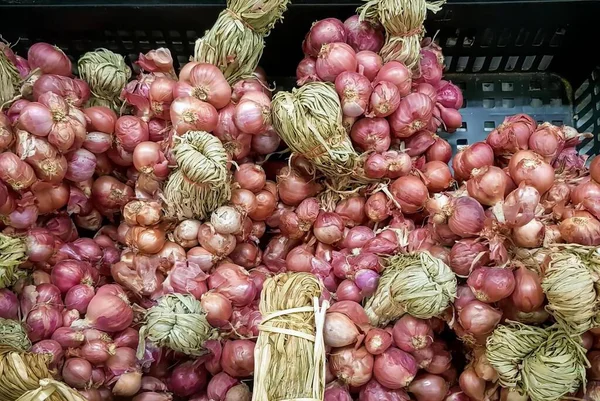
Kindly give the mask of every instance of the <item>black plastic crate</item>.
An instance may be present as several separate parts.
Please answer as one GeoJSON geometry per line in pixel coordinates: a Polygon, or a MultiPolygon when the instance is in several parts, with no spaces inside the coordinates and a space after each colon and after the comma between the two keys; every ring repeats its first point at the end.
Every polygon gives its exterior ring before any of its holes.
{"type": "MultiPolygon", "coordinates": [[[[600,152],[600,60],[594,47],[597,30],[597,17],[600,13],[600,1],[573,0],[567,1],[487,1],[449,0],[440,13],[429,15],[426,24],[428,35],[434,35],[445,50],[447,77],[463,87],[466,106],[462,111],[465,125],[456,133],[447,137],[455,147],[481,140],[508,115],[523,112],[530,114],[538,120],[573,125],[580,131],[592,132],[596,135],[581,145],[588,155],[600,152]]],[[[33,42],[44,41],[57,44],[74,57],[99,47],[104,47],[126,56],[131,63],[140,53],[162,46],[170,48],[178,65],[184,64],[193,53],[194,41],[212,26],[218,14],[225,6],[225,1],[105,0],[101,4],[95,1],[0,0],[0,35],[15,45],[17,52],[24,53],[33,42]]],[[[266,47],[261,64],[278,82],[289,82],[302,55],[301,42],[313,21],[331,16],[344,19],[353,14],[360,1],[299,0],[290,5],[282,24],[278,24],[266,41],[266,47]]]]}

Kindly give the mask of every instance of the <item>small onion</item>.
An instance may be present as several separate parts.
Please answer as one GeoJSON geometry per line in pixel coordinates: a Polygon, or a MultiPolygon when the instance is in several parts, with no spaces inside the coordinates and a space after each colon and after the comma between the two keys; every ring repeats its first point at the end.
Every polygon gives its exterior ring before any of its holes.
{"type": "Polygon", "coordinates": [[[385,352],[375,358],[373,370],[373,374],[376,380],[384,386],[391,389],[397,389],[406,387],[413,381],[418,369],[415,359],[409,354],[397,348],[388,348],[385,352]]]}

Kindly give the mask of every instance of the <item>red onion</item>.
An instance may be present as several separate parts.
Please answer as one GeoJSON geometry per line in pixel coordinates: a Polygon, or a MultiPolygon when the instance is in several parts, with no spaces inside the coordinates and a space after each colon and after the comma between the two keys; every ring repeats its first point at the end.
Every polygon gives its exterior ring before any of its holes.
{"type": "Polygon", "coordinates": [[[464,238],[476,236],[483,228],[484,218],[484,211],[480,203],[468,196],[461,196],[452,200],[450,206],[450,215],[448,221],[448,226],[452,232],[464,238]]]}
{"type": "Polygon", "coordinates": [[[270,271],[274,272],[278,272],[286,268],[285,259],[290,250],[298,244],[297,240],[291,240],[290,238],[283,236],[274,236],[267,245],[263,254],[263,262],[270,271]]]}
{"type": "Polygon", "coordinates": [[[374,358],[368,352],[364,346],[356,349],[352,345],[347,347],[332,349],[329,358],[330,368],[333,374],[341,381],[353,387],[358,387],[367,383],[371,378],[374,367],[374,358]]]}
{"type": "Polygon", "coordinates": [[[441,81],[437,88],[437,101],[445,107],[455,109],[457,110],[461,108],[463,104],[463,95],[461,90],[454,84],[450,81],[441,81]]]}
{"type": "Polygon", "coordinates": [[[51,275],[52,283],[58,287],[62,293],[66,293],[73,287],[78,284],[86,284],[93,285],[93,279],[91,275],[91,268],[88,263],[71,259],[66,259],[68,260],[61,261],[56,264],[52,270],[51,275]]]}
{"type": "Polygon", "coordinates": [[[429,97],[420,93],[412,93],[402,99],[396,111],[391,115],[389,120],[392,131],[398,138],[406,138],[425,128],[432,117],[433,107],[433,103],[429,97]]]}
{"type": "Polygon", "coordinates": [[[213,131],[217,125],[218,121],[218,113],[214,106],[209,103],[202,101],[190,96],[176,98],[172,103],[170,109],[170,116],[174,127],[177,133],[181,135],[190,130],[203,130],[209,132],[213,131]]]}
{"type": "Polygon", "coordinates": [[[347,316],[341,313],[334,312],[332,313],[327,313],[323,330],[323,333],[325,345],[332,347],[342,347],[356,343],[359,337],[360,333],[355,323],[347,316]]]}
{"type": "Polygon", "coordinates": [[[515,245],[524,248],[537,248],[542,246],[545,236],[545,225],[537,219],[533,219],[523,226],[513,228],[512,233],[512,238],[515,245]]]}
{"type": "Polygon", "coordinates": [[[471,174],[471,178],[467,182],[467,188],[469,195],[484,205],[491,206],[504,199],[507,186],[510,179],[504,171],[498,167],[494,166],[485,166],[478,169],[474,169],[471,174]]]}
{"type": "Polygon", "coordinates": [[[421,374],[416,377],[410,385],[408,391],[415,397],[417,401],[444,401],[450,387],[443,377],[431,374],[421,374]]]}
{"type": "Polygon", "coordinates": [[[79,284],[70,288],[67,292],[65,296],[65,307],[69,309],[75,309],[82,314],[86,313],[88,305],[94,295],[94,288],[86,284],[79,284]]]}
{"type": "Polygon", "coordinates": [[[175,367],[172,372],[169,381],[169,389],[176,395],[182,397],[188,397],[200,391],[206,387],[207,383],[207,375],[206,370],[203,365],[193,361],[187,361],[175,367]]]}
{"type": "Polygon", "coordinates": [[[409,401],[410,397],[409,396],[404,389],[391,390],[383,386],[376,380],[372,378],[365,386],[361,387],[359,396],[358,401],[409,401]]]}
{"type": "Polygon", "coordinates": [[[462,239],[464,240],[457,241],[450,251],[449,260],[449,265],[456,274],[463,277],[467,277],[473,269],[479,268],[485,265],[489,262],[489,251],[485,245],[485,244],[474,239],[462,239]]]}
{"type": "Polygon", "coordinates": [[[80,358],[71,358],[67,359],[62,370],[62,379],[69,385],[76,388],[84,389],[91,384],[92,371],[92,367],[90,363],[84,359],[80,358]]]}
{"type": "Polygon", "coordinates": [[[104,294],[96,294],[89,303],[85,319],[79,322],[74,323],[73,327],[91,327],[108,332],[114,332],[123,330],[129,326],[133,319],[133,312],[130,305],[126,304],[119,296],[104,294]]]}
{"type": "Polygon", "coordinates": [[[583,245],[592,246],[600,245],[600,222],[590,214],[586,212],[582,212],[577,216],[568,218],[559,223],[559,227],[560,233],[567,243],[575,243],[583,245]]]}
{"type": "Polygon", "coordinates": [[[256,294],[256,289],[246,270],[240,266],[230,263],[226,263],[219,266],[210,276],[208,280],[209,289],[214,289],[218,292],[226,296],[231,301],[234,306],[244,306],[250,303],[254,298],[256,294]]]}
{"type": "Polygon", "coordinates": [[[469,366],[464,370],[459,379],[460,386],[464,393],[472,399],[477,400],[485,400],[485,395],[486,381],[478,377],[472,366],[469,366]]]}
{"type": "Polygon", "coordinates": [[[358,72],[360,73],[369,79],[369,81],[373,81],[376,77],[383,64],[381,56],[375,52],[368,50],[363,50],[356,53],[356,57],[358,65],[358,72]]]}
{"type": "Polygon", "coordinates": [[[424,205],[427,200],[428,192],[427,188],[420,179],[414,176],[404,176],[393,181],[390,187],[390,191],[400,206],[403,213],[409,214],[413,214],[423,209],[424,205]]]}
{"type": "Polygon", "coordinates": [[[77,79],[70,78],[52,74],[44,74],[37,79],[33,85],[33,99],[37,101],[41,95],[48,92],[52,92],[65,99],[68,103],[78,107],[81,107],[89,98],[90,94],[90,90],[87,82],[77,79]]]}
{"type": "Polygon", "coordinates": [[[560,128],[549,123],[543,123],[530,135],[528,143],[529,149],[543,157],[546,162],[551,163],[556,159],[565,146],[565,136],[563,132],[560,128]]]}
{"type": "Polygon", "coordinates": [[[446,372],[452,368],[452,356],[444,344],[439,341],[434,341],[431,347],[434,352],[434,354],[431,361],[425,368],[426,371],[433,374],[442,374],[446,372]]]}
{"type": "Polygon", "coordinates": [[[319,78],[325,81],[334,82],[337,76],[345,71],[352,72],[357,71],[357,66],[356,53],[350,46],[345,43],[339,42],[332,42],[334,43],[325,44],[320,48],[316,64],[316,71],[319,78]]]}
{"type": "Polygon", "coordinates": [[[212,291],[202,295],[201,302],[203,308],[207,313],[207,320],[211,326],[218,327],[223,327],[228,325],[232,314],[232,308],[231,301],[223,295],[217,292],[212,292],[212,291]]]}
{"type": "Polygon", "coordinates": [[[48,367],[52,369],[56,369],[62,366],[63,362],[64,355],[64,351],[59,343],[53,340],[41,340],[33,345],[29,351],[36,354],[45,354],[51,357],[48,363],[48,367]]]}
{"type": "Polygon", "coordinates": [[[508,227],[516,227],[525,225],[533,219],[540,200],[540,194],[536,188],[521,183],[518,188],[510,193],[506,198],[502,207],[503,221],[508,227]]]}
{"type": "Polygon", "coordinates": [[[398,108],[401,102],[401,97],[397,86],[389,81],[379,81],[374,87],[371,95],[369,99],[369,110],[368,117],[386,117],[392,115],[398,108]]]}
{"type": "Polygon", "coordinates": [[[391,143],[390,130],[388,122],[383,118],[362,118],[356,122],[353,126],[350,134],[353,141],[361,150],[366,151],[383,152],[388,150],[391,143]]]}
{"type": "Polygon", "coordinates": [[[419,319],[405,313],[395,324],[393,330],[393,336],[395,345],[404,351],[409,352],[425,348],[430,346],[433,340],[434,333],[426,320],[419,319]]]}
{"type": "Polygon", "coordinates": [[[321,212],[314,223],[313,233],[318,240],[326,244],[333,244],[339,241],[343,238],[344,228],[344,224],[342,218],[337,213],[331,212],[321,212]]]}
{"type": "Polygon", "coordinates": [[[440,192],[450,187],[454,181],[452,177],[452,174],[447,164],[440,161],[432,161],[426,163],[421,170],[422,174],[427,180],[426,185],[430,192],[440,192]]]}
{"type": "Polygon", "coordinates": [[[241,165],[238,170],[234,174],[234,180],[239,184],[242,189],[250,190],[254,193],[261,191],[265,185],[266,181],[266,174],[264,170],[261,166],[250,163],[246,163],[241,165]]]}
{"type": "Polygon", "coordinates": [[[396,61],[389,61],[381,68],[373,82],[373,84],[377,84],[382,81],[388,81],[396,85],[398,88],[400,96],[405,97],[409,95],[411,91],[411,74],[407,67],[403,63],[396,61]]]}
{"type": "Polygon", "coordinates": [[[44,74],[54,74],[68,77],[72,75],[71,69],[72,67],[71,62],[62,50],[47,43],[39,42],[31,46],[28,51],[27,60],[31,69],[39,69],[44,74]]]}
{"type": "MultiPolygon", "coordinates": [[[[335,212],[337,214],[341,217],[347,227],[352,227],[363,224],[365,221],[364,207],[366,201],[364,197],[358,196],[352,196],[341,201],[336,205],[335,212]]],[[[314,198],[312,198],[311,209],[311,219],[315,219],[314,214],[317,210],[317,205],[314,198]]],[[[303,217],[303,221],[307,219],[303,217]]],[[[301,204],[298,209],[300,209],[301,204]]]]}
{"type": "Polygon", "coordinates": [[[486,267],[480,267],[472,272],[468,278],[467,283],[475,295],[477,299],[483,302],[490,303],[497,302],[511,295],[515,287],[515,278],[512,270],[506,268],[486,267]]]}
{"type": "Polygon", "coordinates": [[[26,244],[28,260],[32,262],[45,262],[55,253],[55,245],[56,239],[46,228],[36,228],[29,229],[26,240],[26,244]]]}
{"type": "Polygon", "coordinates": [[[424,82],[436,86],[440,83],[442,77],[443,71],[442,66],[438,61],[437,55],[433,52],[429,50],[423,49],[421,51],[421,56],[419,66],[420,72],[420,76],[417,81],[420,82],[424,82]]]}
{"type": "Polygon", "coordinates": [[[525,114],[517,114],[517,115],[506,117],[503,123],[488,135],[486,142],[493,148],[496,155],[511,155],[519,151],[528,149],[528,144],[529,138],[536,128],[537,124],[533,118],[525,114]]]}
{"type": "Polygon", "coordinates": [[[381,192],[379,192],[370,196],[367,200],[365,204],[365,213],[370,220],[377,222],[381,222],[387,219],[391,214],[390,202],[386,195],[381,192]]]}
{"type": "Polygon", "coordinates": [[[474,335],[482,335],[490,333],[496,326],[499,322],[502,316],[502,312],[483,302],[476,300],[474,300],[465,305],[459,313],[458,316],[461,326],[468,332],[474,335]]]}
{"type": "Polygon", "coordinates": [[[19,302],[17,297],[11,290],[4,288],[0,290],[0,318],[17,320],[19,313],[19,302]]]}
{"type": "Polygon", "coordinates": [[[301,60],[297,67],[296,71],[297,85],[301,86],[309,82],[315,82],[320,80],[316,73],[316,59],[313,57],[307,56],[301,60]]]}
{"type": "Polygon", "coordinates": [[[364,75],[351,71],[342,71],[335,79],[335,88],[341,100],[342,110],[343,114],[352,117],[358,117],[364,114],[367,109],[368,102],[372,92],[370,81],[364,75]]]}
{"type": "Polygon", "coordinates": [[[376,53],[380,51],[383,46],[384,40],[383,30],[381,25],[364,20],[361,21],[358,15],[353,15],[344,22],[347,34],[347,43],[357,52],[365,50],[371,51],[376,53]]]}
{"type": "Polygon", "coordinates": [[[338,287],[336,291],[337,300],[342,301],[347,300],[357,302],[361,302],[363,298],[361,291],[356,285],[353,281],[346,279],[341,282],[338,287]]]}
{"type": "Polygon", "coordinates": [[[340,19],[333,18],[327,18],[322,20],[315,22],[308,33],[303,44],[303,48],[306,55],[316,57],[321,50],[323,45],[336,42],[346,42],[347,37],[346,28],[340,19]]]}
{"type": "Polygon", "coordinates": [[[250,134],[258,134],[267,130],[271,122],[270,113],[271,102],[268,96],[261,92],[247,92],[240,100],[236,106],[233,116],[233,120],[237,129],[243,133],[250,134]]]}
{"type": "Polygon", "coordinates": [[[383,329],[376,328],[372,328],[367,334],[365,341],[365,346],[368,352],[373,355],[377,355],[381,354],[387,350],[392,344],[392,335],[387,331],[383,329]]]}
{"type": "Polygon", "coordinates": [[[114,335],[114,345],[117,347],[127,347],[135,349],[137,348],[139,340],[139,334],[137,330],[130,327],[114,335]]]}
{"type": "Polygon", "coordinates": [[[251,376],[254,370],[254,352],[255,342],[248,340],[232,340],[224,342],[223,353],[221,359],[221,364],[224,371],[231,376],[242,378],[251,376]]]}
{"type": "MultiPolygon", "coordinates": [[[[199,63],[193,66],[189,72],[189,76],[184,77],[180,77],[180,82],[183,81],[189,83],[192,89],[190,94],[200,100],[210,103],[217,109],[221,109],[229,103],[231,96],[231,89],[220,69],[211,64],[205,63],[199,63]]],[[[175,97],[179,97],[186,94],[181,94],[175,93],[175,97]]]]}
{"type": "Polygon", "coordinates": [[[105,210],[112,211],[117,210],[124,206],[134,195],[133,189],[110,176],[102,176],[95,180],[92,187],[92,198],[100,210],[105,210]]]}
{"type": "Polygon", "coordinates": [[[31,341],[34,342],[41,340],[50,338],[52,334],[57,329],[62,326],[62,315],[58,307],[50,304],[42,304],[34,307],[26,316],[25,323],[28,328],[28,335],[31,341]]]}
{"type": "Polygon", "coordinates": [[[445,140],[441,138],[434,135],[434,141],[432,145],[428,147],[425,153],[427,161],[432,161],[436,160],[441,161],[445,163],[449,162],[452,156],[452,149],[449,143],[445,140]]]}
{"type": "Polygon", "coordinates": [[[518,185],[522,182],[528,185],[535,187],[542,195],[552,187],[554,183],[555,175],[553,167],[542,159],[541,157],[530,151],[521,151],[512,156],[509,166],[510,174],[515,183],[518,185]]]}
{"type": "Polygon", "coordinates": [[[390,348],[382,354],[377,356],[374,363],[373,372],[375,379],[384,386],[391,389],[397,389],[407,387],[413,380],[417,372],[418,368],[414,359],[411,355],[397,348],[390,348]]]}
{"type": "Polygon", "coordinates": [[[530,270],[521,264],[514,273],[515,279],[515,287],[511,296],[511,300],[517,309],[523,312],[529,313],[538,309],[543,305],[545,298],[541,285],[541,281],[539,275],[533,271],[530,270]]]}
{"type": "Polygon", "coordinates": [[[279,147],[281,140],[279,136],[276,131],[272,129],[268,129],[268,130],[262,133],[252,136],[252,150],[257,153],[261,155],[267,155],[276,151],[279,147]]]}

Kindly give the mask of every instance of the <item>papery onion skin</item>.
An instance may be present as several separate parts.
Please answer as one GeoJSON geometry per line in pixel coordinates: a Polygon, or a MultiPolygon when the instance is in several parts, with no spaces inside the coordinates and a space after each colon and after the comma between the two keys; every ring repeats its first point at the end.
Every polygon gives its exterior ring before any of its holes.
{"type": "Polygon", "coordinates": [[[221,362],[224,371],[233,377],[243,378],[251,376],[254,371],[254,352],[255,342],[248,340],[231,340],[225,342],[222,355],[221,362]]]}
{"type": "Polygon", "coordinates": [[[511,159],[509,166],[510,176],[518,186],[522,182],[536,188],[542,195],[553,186],[555,179],[555,172],[551,165],[544,161],[542,157],[530,151],[519,151],[511,159]]]}
{"type": "Polygon", "coordinates": [[[485,216],[483,208],[479,202],[472,198],[467,196],[464,196],[454,199],[451,203],[452,212],[448,220],[448,226],[452,232],[464,238],[473,237],[477,235],[484,227],[484,218],[485,216]]]}
{"type": "Polygon", "coordinates": [[[520,265],[515,271],[515,288],[511,296],[511,299],[513,303],[520,311],[528,313],[532,312],[538,309],[543,305],[545,298],[541,284],[541,279],[537,273],[528,269],[523,265],[520,265]]]}
{"type": "Polygon", "coordinates": [[[389,125],[386,119],[382,118],[362,118],[354,124],[351,130],[350,135],[354,143],[358,145],[360,149],[365,151],[382,152],[386,151],[390,148],[391,140],[389,125]]]}
{"type": "Polygon", "coordinates": [[[600,222],[587,212],[587,215],[581,215],[568,218],[559,223],[559,228],[561,236],[569,243],[575,243],[583,245],[592,246],[600,245],[600,222]]]}
{"type": "Polygon", "coordinates": [[[390,191],[400,206],[403,213],[410,214],[416,213],[423,209],[429,192],[426,186],[418,177],[412,176],[405,176],[397,179],[390,185],[390,191]]]}
{"type": "Polygon", "coordinates": [[[408,386],[414,378],[417,372],[418,368],[414,359],[411,355],[397,348],[390,348],[382,354],[377,356],[374,363],[373,372],[375,379],[384,386],[391,389],[399,389],[408,386]]]}
{"type": "Polygon", "coordinates": [[[333,312],[326,315],[325,324],[324,323],[323,333],[325,345],[338,348],[354,344],[358,340],[359,332],[354,322],[342,313],[333,312]]]}
{"type": "Polygon", "coordinates": [[[335,88],[340,98],[342,107],[342,111],[344,115],[352,117],[358,117],[364,114],[367,108],[368,102],[372,91],[370,81],[364,76],[358,73],[349,71],[344,71],[337,76],[335,80],[335,88]]]}
{"type": "Polygon", "coordinates": [[[468,332],[474,335],[482,335],[490,333],[500,321],[502,313],[491,306],[478,300],[474,300],[465,305],[459,313],[459,321],[462,327],[468,332]]]}
{"type": "Polygon", "coordinates": [[[383,65],[382,57],[377,53],[367,50],[357,51],[356,55],[358,66],[358,72],[361,72],[362,68],[362,74],[366,77],[372,82],[383,65]]]}
{"type": "Polygon", "coordinates": [[[433,103],[429,97],[420,93],[412,93],[402,99],[396,111],[391,115],[389,120],[392,131],[397,138],[406,138],[426,128],[432,116],[433,110],[433,103]]]}
{"type": "Polygon", "coordinates": [[[468,278],[467,283],[478,300],[488,303],[495,303],[511,295],[515,287],[515,279],[512,270],[506,268],[488,267],[480,267],[472,272],[468,278]]]}
{"type": "Polygon", "coordinates": [[[357,52],[368,50],[374,52],[379,52],[384,42],[384,36],[382,26],[366,20],[361,21],[358,15],[353,15],[344,21],[344,25],[346,29],[347,37],[346,41],[357,52]]]}
{"type": "Polygon", "coordinates": [[[347,347],[332,349],[329,359],[330,368],[333,374],[341,381],[353,387],[359,387],[365,384],[371,379],[374,365],[374,358],[368,352],[364,346],[356,349],[352,346],[347,347]]]}
{"type": "Polygon", "coordinates": [[[316,70],[317,74],[322,81],[334,82],[337,76],[344,71],[354,72],[357,68],[356,52],[346,43],[338,42],[323,45],[320,49],[316,63],[316,70]]]}
{"type": "Polygon", "coordinates": [[[449,386],[442,376],[430,374],[421,374],[415,378],[407,390],[415,397],[417,401],[444,401],[448,392],[449,386]]]}
{"type": "Polygon", "coordinates": [[[425,348],[430,346],[433,340],[434,333],[426,320],[416,318],[408,314],[404,314],[395,324],[392,331],[395,345],[404,351],[409,352],[425,348]]]}
{"type": "Polygon", "coordinates": [[[365,346],[367,349],[367,351],[373,355],[377,355],[381,354],[387,350],[392,344],[393,340],[392,335],[387,331],[383,329],[376,328],[372,328],[367,334],[365,338],[365,346]]]}
{"type": "Polygon", "coordinates": [[[405,97],[410,94],[412,81],[411,80],[411,74],[407,67],[402,63],[398,61],[390,61],[384,64],[373,81],[374,86],[375,85],[382,81],[389,81],[398,87],[400,96],[405,97]]]}
{"type": "Polygon", "coordinates": [[[318,21],[313,24],[303,43],[303,48],[306,54],[315,57],[318,55],[323,45],[335,42],[346,42],[347,38],[347,33],[343,22],[335,18],[328,18],[318,21]]]}

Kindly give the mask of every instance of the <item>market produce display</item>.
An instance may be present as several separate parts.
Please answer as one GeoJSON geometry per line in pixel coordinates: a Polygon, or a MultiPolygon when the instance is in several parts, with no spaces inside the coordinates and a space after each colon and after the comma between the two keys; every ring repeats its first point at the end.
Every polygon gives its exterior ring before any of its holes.
{"type": "Polygon", "coordinates": [[[370,0],[344,21],[328,17],[315,22],[306,34],[296,73],[297,87],[276,91],[259,64],[265,38],[287,9],[287,0],[232,1],[196,45],[194,59],[176,70],[169,48],[159,48],[140,55],[133,65],[108,49],[98,49],[75,60],[50,43],[35,43],[21,58],[6,43],[0,45],[0,399],[24,401],[251,401],[517,401],[600,400],[600,158],[587,159],[576,147],[588,134],[520,114],[509,116],[482,141],[464,147],[454,155],[446,137],[462,126],[460,87],[445,79],[443,49],[424,33],[423,23],[428,11],[439,12],[443,2],[370,0]]]}

